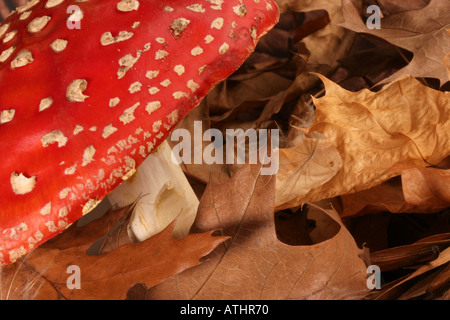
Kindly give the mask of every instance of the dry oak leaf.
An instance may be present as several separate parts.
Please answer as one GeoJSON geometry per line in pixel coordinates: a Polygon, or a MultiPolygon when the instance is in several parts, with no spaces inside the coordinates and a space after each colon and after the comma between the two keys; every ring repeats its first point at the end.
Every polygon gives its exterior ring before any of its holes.
{"type": "Polygon", "coordinates": [[[420,9],[405,11],[387,16],[381,19],[381,29],[369,29],[361,18],[358,11],[350,0],[343,0],[343,14],[346,21],[339,25],[359,33],[367,33],[381,38],[397,46],[412,52],[414,56],[410,63],[405,67],[399,70],[382,82],[384,83],[395,80],[401,75],[406,74],[418,77],[426,77],[439,79],[442,85],[449,80],[444,63],[444,56],[450,52],[450,37],[446,30],[450,25],[450,1],[435,0],[431,0],[428,6],[420,9]]]}
{"type": "Polygon", "coordinates": [[[212,236],[212,231],[199,234],[191,234],[181,239],[175,239],[170,236],[175,223],[171,223],[165,230],[142,242],[123,245],[108,253],[96,256],[85,254],[91,244],[101,236],[108,232],[108,228],[115,224],[124,212],[120,210],[110,211],[102,217],[82,227],[74,225],[61,234],[35,249],[23,258],[13,264],[7,265],[0,271],[0,298],[5,299],[34,299],[38,300],[47,299],[92,300],[103,299],[114,300],[125,299],[128,290],[136,283],[143,283],[148,286],[153,286],[177,273],[200,264],[199,260],[228,238],[212,236]],[[70,275],[69,266],[79,266],[81,289],[68,289],[67,282],[70,275]]]}
{"type": "Polygon", "coordinates": [[[275,177],[259,175],[260,165],[244,165],[228,182],[218,185],[209,183],[201,200],[195,226],[199,231],[214,228],[222,228],[224,235],[232,236],[230,240],[217,248],[202,265],[179,274],[150,289],[147,298],[152,299],[285,299],[359,299],[366,291],[366,268],[363,262],[358,256],[360,252],[350,234],[342,224],[336,211],[319,211],[333,228],[328,234],[330,238],[314,245],[300,246],[292,246],[279,241],[275,233],[273,204],[275,177]]]}
{"type": "MultiPolygon", "coordinates": [[[[300,193],[290,201],[290,205],[299,205],[306,202],[316,201],[367,189],[386,181],[400,172],[389,170],[396,165],[409,162],[422,167],[437,164],[450,154],[450,93],[437,91],[423,85],[412,76],[403,76],[398,80],[384,87],[378,92],[372,92],[366,89],[356,92],[349,92],[323,76],[318,75],[324,83],[326,92],[324,97],[312,99],[318,111],[313,124],[309,129],[310,133],[319,132],[327,138],[330,144],[339,152],[342,159],[342,166],[329,181],[312,189],[306,194],[300,193]]],[[[277,185],[277,192],[282,189],[284,185],[277,185]]],[[[277,203],[277,207],[282,207],[283,203],[277,203]]],[[[280,171],[284,169],[280,165],[280,171]]]]}

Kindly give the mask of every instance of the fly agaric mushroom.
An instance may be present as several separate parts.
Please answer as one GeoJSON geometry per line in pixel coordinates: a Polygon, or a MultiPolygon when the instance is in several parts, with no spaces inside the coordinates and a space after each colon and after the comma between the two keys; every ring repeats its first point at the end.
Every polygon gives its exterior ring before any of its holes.
{"type": "MultiPolygon", "coordinates": [[[[13,262],[35,247],[61,232],[72,223],[91,210],[112,190],[130,177],[153,150],[164,141],[174,127],[192,108],[196,107],[213,86],[233,73],[254,49],[259,38],[277,23],[279,14],[274,0],[84,0],[33,0],[13,12],[0,26],[0,149],[3,154],[0,173],[0,265],[13,262]]],[[[159,171],[160,167],[152,167],[148,170],[159,171]]]]}

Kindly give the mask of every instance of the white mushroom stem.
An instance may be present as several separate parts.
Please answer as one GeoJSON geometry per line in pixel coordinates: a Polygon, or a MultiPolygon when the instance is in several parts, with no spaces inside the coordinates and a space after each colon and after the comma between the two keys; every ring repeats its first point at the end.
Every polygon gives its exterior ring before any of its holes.
{"type": "Polygon", "coordinates": [[[165,140],[157,149],[153,151],[139,167],[134,175],[120,185],[108,195],[110,203],[122,207],[131,203],[141,197],[132,214],[131,220],[128,226],[128,235],[132,241],[142,241],[162,231],[168,224],[177,219],[172,236],[178,239],[187,235],[196,215],[199,203],[198,199],[181,168],[171,160],[171,148],[165,140]]]}

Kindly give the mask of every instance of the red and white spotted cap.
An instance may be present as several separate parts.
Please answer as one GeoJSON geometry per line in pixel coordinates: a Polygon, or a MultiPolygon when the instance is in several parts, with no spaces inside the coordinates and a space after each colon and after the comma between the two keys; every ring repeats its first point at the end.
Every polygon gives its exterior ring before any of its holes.
{"type": "Polygon", "coordinates": [[[35,247],[56,235],[93,208],[113,189],[132,175],[147,155],[167,137],[173,127],[192,109],[196,107],[213,86],[227,77],[238,68],[254,49],[258,39],[278,22],[279,11],[273,0],[33,0],[9,16],[0,26],[0,150],[2,154],[0,177],[0,265],[11,263],[35,247]]]}

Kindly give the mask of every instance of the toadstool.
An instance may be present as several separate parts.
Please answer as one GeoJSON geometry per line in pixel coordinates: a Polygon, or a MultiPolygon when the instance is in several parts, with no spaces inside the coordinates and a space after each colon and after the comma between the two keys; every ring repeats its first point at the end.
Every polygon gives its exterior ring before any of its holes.
{"type": "MultiPolygon", "coordinates": [[[[115,188],[132,176],[141,164],[166,138],[174,127],[192,108],[196,107],[212,87],[235,71],[254,49],[259,38],[271,29],[278,21],[279,12],[274,0],[84,0],[33,0],[12,13],[0,26],[0,149],[3,154],[0,173],[0,265],[13,262],[31,250],[59,233],[92,209],[115,188]]],[[[151,167],[147,170],[159,171],[160,167],[151,167]]]]}

